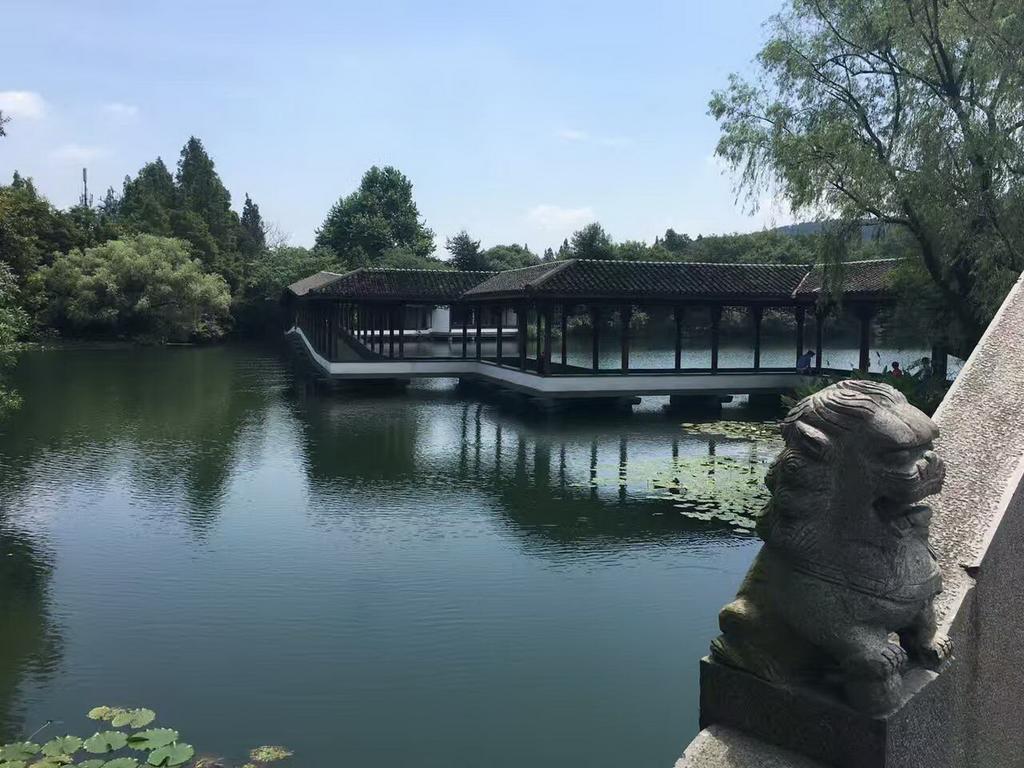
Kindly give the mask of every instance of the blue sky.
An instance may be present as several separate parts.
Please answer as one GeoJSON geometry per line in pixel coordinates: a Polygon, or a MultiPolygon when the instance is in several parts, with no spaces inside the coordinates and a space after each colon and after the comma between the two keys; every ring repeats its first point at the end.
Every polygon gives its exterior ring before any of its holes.
{"type": "Polygon", "coordinates": [[[764,37],[763,22],[781,7],[781,0],[699,0],[611,2],[466,2],[331,2],[327,0],[133,2],[4,0],[4,63],[0,81],[0,108],[13,118],[0,145],[0,177],[19,169],[59,206],[71,205],[79,193],[81,167],[87,164],[95,197],[159,154],[171,167],[191,133],[203,139],[238,207],[247,191],[294,244],[309,245],[330,204],[353,189],[371,164],[395,164],[413,180],[417,204],[439,241],[465,227],[485,244],[526,241],[535,251],[557,244],[579,226],[598,219],[616,239],[652,239],[670,226],[690,235],[752,230],[792,221],[785,206],[770,200],[753,216],[735,197],[731,179],[712,157],[718,129],[707,113],[708,96],[734,71],[747,71],[764,37]]]}

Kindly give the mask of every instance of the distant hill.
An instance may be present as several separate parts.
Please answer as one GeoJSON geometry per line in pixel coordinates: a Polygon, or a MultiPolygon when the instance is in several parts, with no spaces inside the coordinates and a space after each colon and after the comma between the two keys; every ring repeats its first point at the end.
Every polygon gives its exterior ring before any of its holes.
{"type": "MultiPolygon", "coordinates": [[[[790,236],[802,236],[820,233],[834,221],[811,221],[776,227],[770,231],[790,236]]],[[[862,241],[869,241],[885,237],[886,232],[890,229],[890,225],[875,223],[863,224],[861,228],[862,241]]]]}

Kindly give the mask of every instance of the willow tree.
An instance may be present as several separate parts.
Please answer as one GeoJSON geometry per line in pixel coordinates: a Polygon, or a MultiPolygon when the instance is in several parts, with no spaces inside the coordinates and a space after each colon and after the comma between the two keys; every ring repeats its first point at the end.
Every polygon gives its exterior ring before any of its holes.
{"type": "Polygon", "coordinates": [[[874,221],[905,233],[915,255],[914,263],[950,317],[949,340],[963,349],[975,342],[1024,264],[1024,5],[1018,0],[791,0],[787,10],[769,21],[770,38],[757,57],[757,74],[750,80],[733,75],[726,90],[715,93],[709,105],[722,130],[717,152],[737,173],[739,188],[754,200],[769,188],[787,198],[795,212],[852,222],[874,221]]]}

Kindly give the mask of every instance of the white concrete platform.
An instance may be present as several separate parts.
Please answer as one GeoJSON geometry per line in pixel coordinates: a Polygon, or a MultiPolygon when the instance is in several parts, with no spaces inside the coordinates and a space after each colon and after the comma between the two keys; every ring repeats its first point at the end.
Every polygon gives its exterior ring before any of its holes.
{"type": "Polygon", "coordinates": [[[743,371],[697,372],[640,372],[624,374],[613,372],[543,375],[472,358],[387,360],[373,360],[346,362],[331,362],[315,351],[301,329],[293,328],[288,332],[299,337],[312,361],[331,379],[346,380],[432,378],[468,378],[485,381],[539,398],[589,398],[618,396],[772,394],[789,392],[806,383],[810,378],[794,372],[743,371]]]}

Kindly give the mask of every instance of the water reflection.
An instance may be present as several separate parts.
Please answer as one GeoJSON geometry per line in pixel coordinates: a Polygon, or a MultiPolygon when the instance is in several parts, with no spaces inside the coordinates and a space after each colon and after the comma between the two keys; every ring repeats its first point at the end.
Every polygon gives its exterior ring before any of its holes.
{"type": "Polygon", "coordinates": [[[225,347],[213,349],[34,352],[24,357],[15,378],[26,405],[0,429],[0,539],[3,549],[0,595],[7,634],[0,658],[0,724],[8,737],[55,717],[72,733],[92,725],[72,718],[101,702],[151,706],[198,745],[240,763],[254,742],[284,742],[303,756],[302,763],[451,765],[454,757],[487,754],[493,766],[664,764],[676,757],[696,723],[696,666],[721,606],[752,558],[754,541],[728,524],[687,518],[670,497],[673,480],[712,457],[760,462],[757,441],[683,430],[655,405],[629,417],[580,414],[547,422],[525,420],[489,402],[463,397],[447,382],[414,384],[403,396],[318,391],[296,383],[271,351],[225,347]]]}
{"type": "Polygon", "coordinates": [[[142,350],[42,352],[24,355],[17,372],[17,386],[26,397],[25,405],[2,427],[5,441],[4,472],[0,487],[9,499],[21,489],[40,493],[59,485],[56,476],[80,475],[99,478],[128,478],[135,489],[176,509],[198,535],[214,524],[246,428],[258,428],[273,394],[287,385],[275,354],[265,352],[226,353],[221,349],[142,350]]]}
{"type": "Polygon", "coordinates": [[[8,521],[5,512],[0,510],[0,738],[0,740],[12,739],[24,733],[24,713],[18,704],[16,692],[29,679],[40,682],[50,678],[58,666],[61,652],[60,641],[50,616],[48,589],[52,569],[49,563],[53,555],[44,544],[8,521]]]}
{"type": "MultiPolygon", "coordinates": [[[[761,478],[779,446],[767,428],[758,433],[718,434],[691,423],[686,430],[656,407],[610,422],[586,411],[546,422],[533,420],[489,402],[459,397],[457,392],[437,384],[414,387],[402,397],[342,396],[303,399],[298,405],[311,492],[310,510],[328,520],[348,519],[352,513],[351,489],[359,487],[363,503],[401,505],[405,499],[444,497],[464,492],[487,498],[486,505],[500,510],[509,529],[531,544],[534,553],[544,553],[544,542],[560,545],[551,551],[558,555],[563,544],[602,550],[637,543],[661,543],[672,547],[691,540],[734,539],[737,526],[696,520],[710,503],[720,507],[724,514],[714,519],[728,522],[727,512],[758,510],[766,498],[761,478]]],[[[746,415],[738,410],[730,418],[746,415]]]]}

